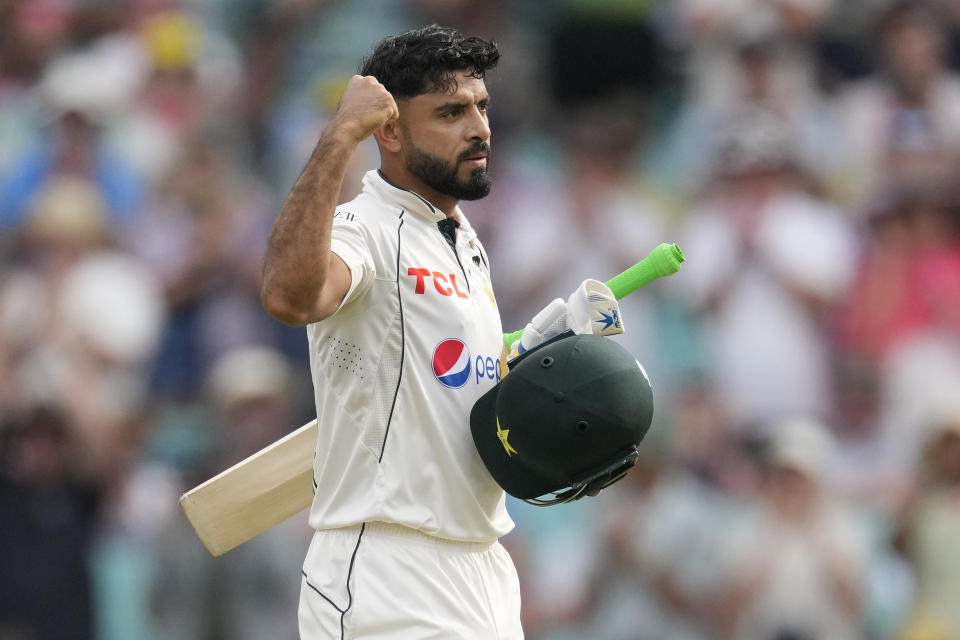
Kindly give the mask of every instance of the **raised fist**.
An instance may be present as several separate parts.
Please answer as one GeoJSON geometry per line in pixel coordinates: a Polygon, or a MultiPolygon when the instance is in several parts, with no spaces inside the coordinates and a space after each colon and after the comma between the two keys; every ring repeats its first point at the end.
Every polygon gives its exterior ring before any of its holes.
{"type": "Polygon", "coordinates": [[[353,75],[347,85],[331,125],[341,128],[359,142],[366,138],[383,125],[398,117],[398,108],[392,95],[372,76],[353,75]]]}

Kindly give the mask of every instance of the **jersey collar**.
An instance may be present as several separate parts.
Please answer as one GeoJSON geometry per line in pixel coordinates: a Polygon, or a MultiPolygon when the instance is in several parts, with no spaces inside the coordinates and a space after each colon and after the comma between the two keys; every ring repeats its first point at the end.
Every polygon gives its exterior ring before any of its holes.
{"type": "MultiPolygon", "coordinates": [[[[422,197],[414,192],[394,185],[387,180],[379,170],[370,170],[363,177],[363,191],[386,203],[394,205],[428,220],[436,222],[446,217],[444,213],[435,207],[422,197]]],[[[453,216],[463,223],[464,217],[457,206],[453,216]]]]}

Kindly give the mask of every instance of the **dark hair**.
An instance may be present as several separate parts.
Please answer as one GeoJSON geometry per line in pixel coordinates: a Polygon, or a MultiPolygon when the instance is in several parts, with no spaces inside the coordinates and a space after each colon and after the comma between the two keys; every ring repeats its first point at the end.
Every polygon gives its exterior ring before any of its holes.
{"type": "Polygon", "coordinates": [[[365,76],[373,76],[396,98],[410,98],[433,91],[451,91],[457,88],[455,72],[465,72],[472,77],[483,79],[487,71],[495,67],[501,55],[495,42],[477,37],[466,37],[455,29],[434,24],[383,39],[363,61],[359,73],[365,76]]]}

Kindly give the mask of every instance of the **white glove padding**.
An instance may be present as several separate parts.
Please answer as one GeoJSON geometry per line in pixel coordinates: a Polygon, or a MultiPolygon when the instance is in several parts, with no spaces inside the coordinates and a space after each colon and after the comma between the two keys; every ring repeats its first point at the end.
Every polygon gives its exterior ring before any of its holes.
{"type": "Polygon", "coordinates": [[[568,298],[566,304],[568,327],[578,334],[592,334],[602,336],[621,334],[625,331],[620,313],[619,304],[611,290],[605,284],[593,279],[586,279],[568,298]]]}
{"type": "Polygon", "coordinates": [[[568,329],[572,329],[575,333],[605,336],[625,333],[618,303],[614,295],[606,285],[596,280],[587,279],[569,296],[566,302],[559,298],[553,300],[527,324],[520,339],[512,343],[509,360],[517,356],[568,329]]]}
{"type": "Polygon", "coordinates": [[[510,359],[517,356],[568,329],[566,305],[562,299],[556,298],[547,305],[544,309],[537,313],[534,317],[526,326],[521,337],[511,345],[510,359]]]}

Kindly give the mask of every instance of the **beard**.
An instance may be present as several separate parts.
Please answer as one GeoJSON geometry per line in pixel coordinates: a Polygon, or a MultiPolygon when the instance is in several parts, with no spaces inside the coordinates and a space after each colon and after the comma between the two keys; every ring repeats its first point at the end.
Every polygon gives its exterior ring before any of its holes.
{"type": "Polygon", "coordinates": [[[439,193],[460,200],[476,200],[487,196],[490,191],[491,183],[486,167],[474,169],[466,180],[461,180],[458,176],[460,164],[467,158],[480,152],[489,153],[489,144],[479,143],[461,153],[454,164],[421,149],[408,140],[409,153],[406,160],[406,169],[419,179],[427,186],[439,193]]]}

